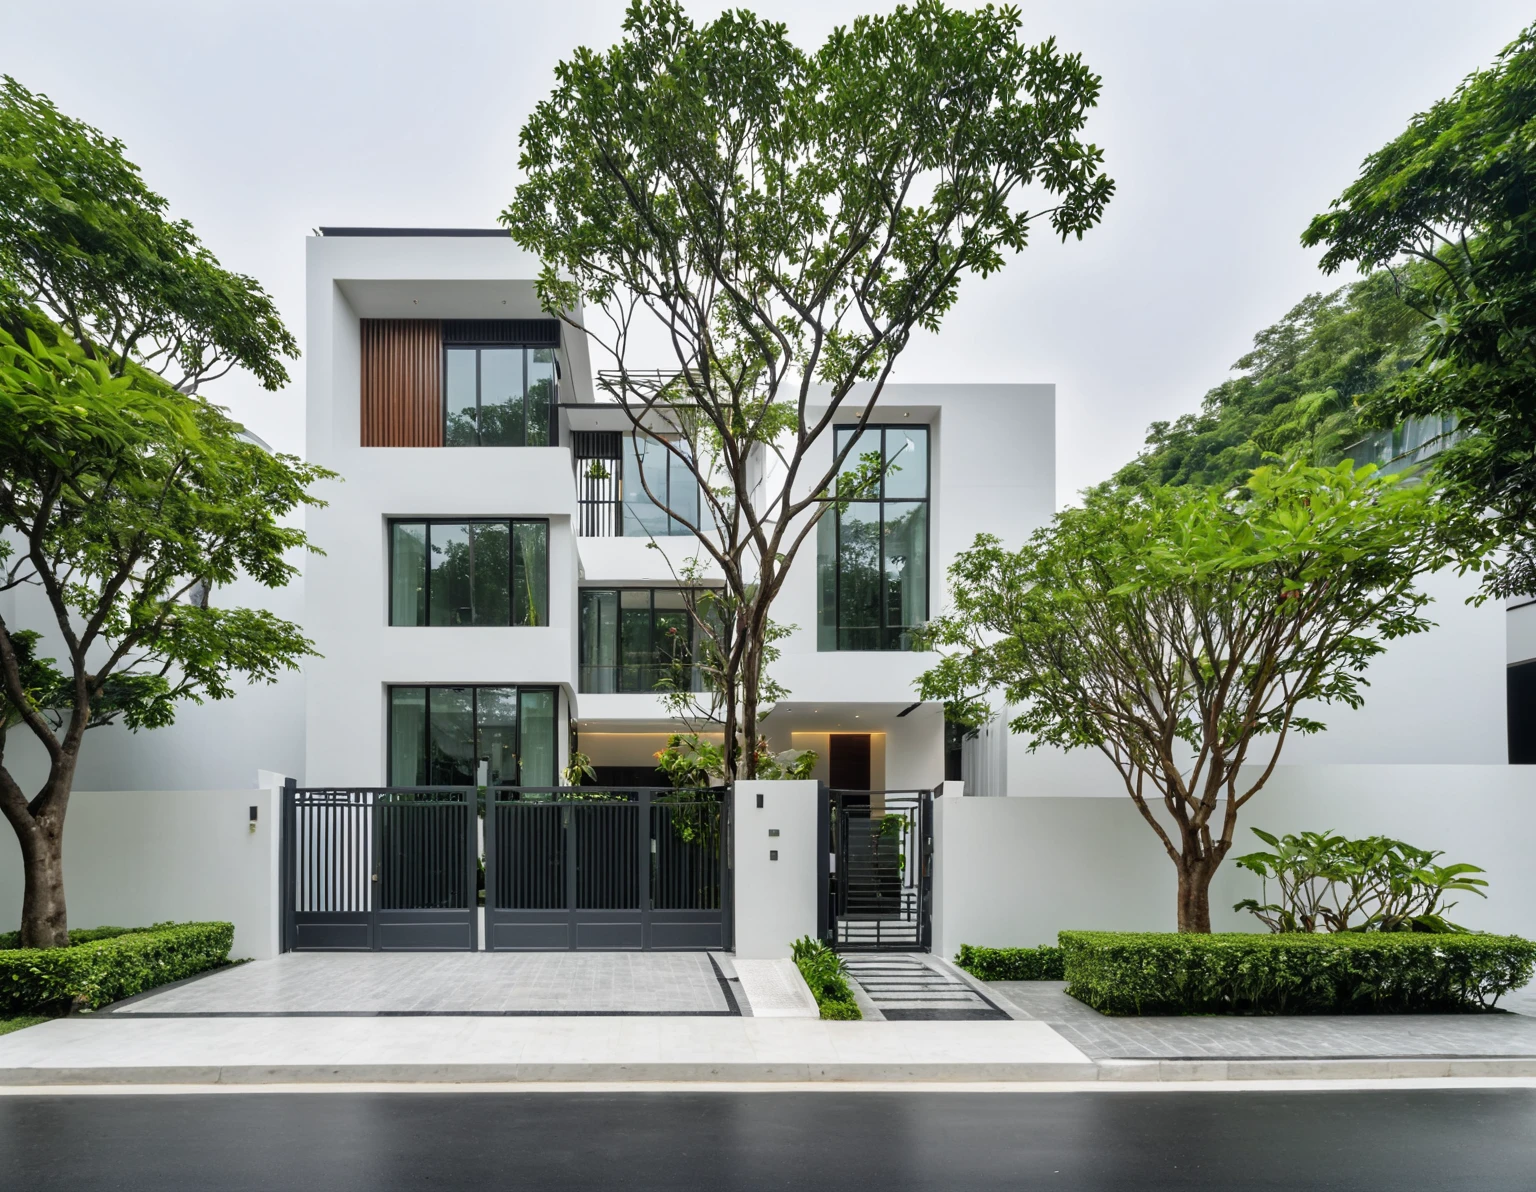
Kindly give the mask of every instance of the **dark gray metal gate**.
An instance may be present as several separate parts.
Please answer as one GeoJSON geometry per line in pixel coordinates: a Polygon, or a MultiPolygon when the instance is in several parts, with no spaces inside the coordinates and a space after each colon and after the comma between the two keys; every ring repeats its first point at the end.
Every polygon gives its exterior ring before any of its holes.
{"type": "Polygon", "coordinates": [[[291,782],[284,792],[283,823],[284,949],[289,950],[411,951],[474,950],[477,946],[476,886],[479,858],[476,792],[471,788],[297,788],[291,782]]]}
{"type": "Polygon", "coordinates": [[[927,951],[931,947],[932,841],[932,791],[858,791],[834,790],[827,792],[827,814],[833,863],[830,867],[828,890],[832,943],[840,950],[927,951]]]}
{"type": "Polygon", "coordinates": [[[492,950],[696,950],[730,948],[729,795],[723,790],[689,791],[655,788],[608,790],[565,788],[497,788],[487,792],[485,836],[486,876],[485,947],[492,950]]]}

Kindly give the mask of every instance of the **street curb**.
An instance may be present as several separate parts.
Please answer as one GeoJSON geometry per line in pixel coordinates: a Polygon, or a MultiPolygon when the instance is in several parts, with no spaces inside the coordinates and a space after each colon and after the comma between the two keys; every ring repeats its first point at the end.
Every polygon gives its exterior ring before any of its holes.
{"type": "Polygon", "coordinates": [[[165,1066],[31,1067],[0,1069],[0,1087],[94,1085],[220,1084],[225,1085],[390,1083],[500,1084],[586,1082],[794,1083],[798,1082],[973,1083],[1189,1083],[1231,1081],[1301,1081],[1521,1077],[1536,1077],[1536,1057],[1482,1058],[1358,1058],[1340,1059],[1112,1059],[1089,1063],[905,1064],[779,1064],[737,1063],[713,1065],[690,1063],[604,1064],[421,1064],[165,1066]]]}
{"type": "Polygon", "coordinates": [[[579,1082],[833,1082],[856,1081],[891,1082],[982,1082],[1094,1081],[1098,1070],[1093,1064],[1063,1063],[928,1064],[782,1064],[734,1063],[714,1065],[658,1062],[643,1064],[387,1064],[248,1066],[114,1066],[67,1068],[32,1067],[0,1069],[0,1086],[108,1084],[498,1083],[579,1082]]]}
{"type": "Polygon", "coordinates": [[[1536,1077],[1536,1057],[1415,1057],[1393,1058],[1352,1057],[1348,1058],[1154,1059],[1108,1059],[1097,1061],[1099,1081],[1150,1081],[1311,1080],[1404,1079],[1409,1078],[1536,1077]]]}

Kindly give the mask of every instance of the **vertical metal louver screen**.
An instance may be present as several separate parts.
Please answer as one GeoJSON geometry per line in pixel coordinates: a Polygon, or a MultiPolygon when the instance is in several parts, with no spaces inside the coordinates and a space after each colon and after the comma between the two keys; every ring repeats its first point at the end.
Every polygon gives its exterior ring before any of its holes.
{"type": "Polygon", "coordinates": [[[434,447],[443,445],[442,372],[443,325],[435,320],[361,319],[361,445],[367,447],[434,447]]]}
{"type": "Polygon", "coordinates": [[[574,431],[570,434],[577,487],[578,507],[578,535],[588,537],[619,536],[622,532],[621,482],[623,436],[617,431],[574,431]]]}
{"type": "Polygon", "coordinates": [[[535,347],[558,347],[560,343],[560,325],[557,319],[503,319],[499,320],[448,320],[443,323],[443,342],[451,344],[499,344],[535,347]]]}

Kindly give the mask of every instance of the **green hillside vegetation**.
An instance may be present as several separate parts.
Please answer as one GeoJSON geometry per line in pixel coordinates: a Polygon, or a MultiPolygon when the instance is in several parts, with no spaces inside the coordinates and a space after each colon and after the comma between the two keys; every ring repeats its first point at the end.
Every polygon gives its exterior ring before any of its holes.
{"type": "Polygon", "coordinates": [[[1382,269],[1333,293],[1309,295],[1278,322],[1255,335],[1253,348],[1232,366],[1238,374],[1207,392],[1198,412],[1150,425],[1146,448],[1113,478],[1117,485],[1236,483],[1260,463],[1264,453],[1298,450],[1317,464],[1339,459],[1369,431],[1359,414],[1361,403],[1415,363],[1424,350],[1424,318],[1399,298],[1392,274],[1382,269]]]}

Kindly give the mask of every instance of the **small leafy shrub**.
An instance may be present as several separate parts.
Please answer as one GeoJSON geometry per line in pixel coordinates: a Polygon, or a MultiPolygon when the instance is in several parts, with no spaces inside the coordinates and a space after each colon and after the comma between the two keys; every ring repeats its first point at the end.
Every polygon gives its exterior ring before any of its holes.
{"type": "Polygon", "coordinates": [[[1005,981],[1064,980],[1063,955],[1060,946],[1044,945],[1031,948],[991,948],[962,944],[953,963],[983,981],[1005,981]]]}
{"type": "Polygon", "coordinates": [[[860,1020],[862,1016],[847,980],[846,972],[839,956],[823,942],[807,936],[792,942],[792,956],[820,1008],[820,1017],[825,1020],[860,1020]]]}
{"type": "Polygon", "coordinates": [[[1060,933],[1068,993],[1103,1013],[1125,1015],[1190,1014],[1269,1014],[1453,1012],[1491,1008],[1502,994],[1527,984],[1536,969],[1536,943],[1514,936],[1399,933],[1269,934],[1122,933],[1069,931],[1060,933]]]}
{"type": "Polygon", "coordinates": [[[1248,898],[1234,905],[1234,910],[1248,910],[1275,932],[1412,931],[1450,933],[1465,931],[1443,917],[1457,904],[1443,901],[1450,892],[1469,892],[1484,898],[1487,881],[1471,876],[1485,871],[1467,863],[1444,866],[1434,864],[1443,853],[1420,849],[1381,835],[1354,841],[1330,832],[1305,832],[1280,838],[1253,827],[1253,832],[1271,848],[1237,858],[1235,864],[1262,877],[1264,903],[1248,898]],[[1268,902],[1271,881],[1278,892],[1278,902],[1268,902]]]}
{"type": "Polygon", "coordinates": [[[72,946],[52,949],[9,949],[0,951],[0,1014],[22,1014],[39,1011],[58,1012],[74,1006],[97,1008],[166,983],[189,977],[227,962],[235,928],[229,923],[160,923],[143,930],[110,929],[112,936],[81,941],[90,931],[71,932],[72,946]]]}

